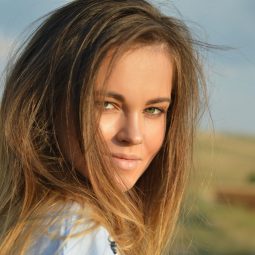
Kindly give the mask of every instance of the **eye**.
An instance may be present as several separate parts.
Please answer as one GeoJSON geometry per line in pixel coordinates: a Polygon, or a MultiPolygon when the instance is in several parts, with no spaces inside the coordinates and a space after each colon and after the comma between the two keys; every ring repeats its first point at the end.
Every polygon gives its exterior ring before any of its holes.
{"type": "Polygon", "coordinates": [[[104,111],[105,110],[111,110],[115,108],[113,104],[107,101],[106,100],[103,104],[104,111]]]}
{"type": "Polygon", "coordinates": [[[165,112],[164,109],[163,109],[156,107],[150,107],[146,109],[145,108],[145,112],[151,115],[160,115],[165,112]]]}

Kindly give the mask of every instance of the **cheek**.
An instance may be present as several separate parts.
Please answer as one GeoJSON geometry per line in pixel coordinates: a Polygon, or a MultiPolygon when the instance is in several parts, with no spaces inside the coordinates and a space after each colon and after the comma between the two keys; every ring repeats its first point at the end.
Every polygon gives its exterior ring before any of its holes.
{"type": "Polygon", "coordinates": [[[159,121],[154,121],[153,123],[153,120],[149,122],[151,123],[146,123],[144,137],[146,150],[148,154],[148,156],[150,156],[154,157],[157,153],[161,147],[164,140],[166,128],[165,120],[159,121]]]}
{"type": "Polygon", "coordinates": [[[112,139],[115,133],[116,133],[117,125],[117,121],[116,116],[114,117],[109,114],[110,115],[104,114],[103,114],[100,119],[99,126],[101,132],[106,142],[112,139]]]}

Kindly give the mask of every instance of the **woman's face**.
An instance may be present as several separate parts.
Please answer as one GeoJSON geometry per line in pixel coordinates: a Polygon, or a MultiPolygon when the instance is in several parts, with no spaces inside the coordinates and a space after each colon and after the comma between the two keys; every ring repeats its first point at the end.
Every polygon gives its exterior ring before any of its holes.
{"type": "MultiPolygon", "coordinates": [[[[106,96],[103,103],[103,111],[100,120],[100,130],[111,154],[110,158],[114,167],[113,168],[115,178],[124,190],[130,189],[144,172],[147,168],[159,150],[163,142],[166,128],[166,113],[171,101],[172,75],[173,70],[172,61],[170,55],[163,45],[155,45],[153,46],[143,46],[139,48],[129,50],[116,61],[105,84],[106,88],[106,96]]],[[[108,56],[103,62],[97,78],[97,89],[100,94],[100,87],[104,83],[111,56],[108,56]]]]}

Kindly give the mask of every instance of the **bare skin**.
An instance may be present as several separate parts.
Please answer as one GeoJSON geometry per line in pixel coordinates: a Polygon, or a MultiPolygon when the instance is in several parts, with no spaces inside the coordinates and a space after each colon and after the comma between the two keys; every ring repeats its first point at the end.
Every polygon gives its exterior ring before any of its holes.
{"type": "MultiPolygon", "coordinates": [[[[130,189],[137,181],[147,168],[161,147],[165,136],[167,110],[170,104],[171,98],[173,67],[172,60],[169,53],[164,45],[154,45],[152,46],[145,46],[129,50],[117,60],[106,82],[106,96],[103,102],[103,111],[100,117],[99,128],[111,154],[111,161],[113,164],[113,174],[123,191],[130,189]]],[[[79,172],[86,176],[86,171],[84,159],[79,147],[74,131],[74,127],[64,128],[62,126],[59,136],[60,145],[65,155],[74,165],[79,172]],[[68,136],[69,143],[64,139],[68,136]]],[[[104,83],[111,57],[110,53],[105,59],[101,65],[97,79],[96,90],[100,91],[100,86],[104,83]]],[[[64,123],[60,119],[59,123],[64,123]]]]}
{"type": "MultiPolygon", "coordinates": [[[[106,97],[104,102],[104,109],[100,119],[100,129],[108,147],[111,153],[112,161],[115,167],[114,169],[118,182],[124,184],[125,189],[130,189],[144,172],[147,168],[159,150],[164,140],[166,125],[166,113],[171,101],[172,73],[173,71],[172,62],[169,54],[163,45],[156,45],[152,46],[144,46],[127,52],[117,60],[110,75],[106,83],[106,97]]],[[[103,61],[98,77],[98,87],[103,83],[109,64],[109,58],[103,61]]]]}

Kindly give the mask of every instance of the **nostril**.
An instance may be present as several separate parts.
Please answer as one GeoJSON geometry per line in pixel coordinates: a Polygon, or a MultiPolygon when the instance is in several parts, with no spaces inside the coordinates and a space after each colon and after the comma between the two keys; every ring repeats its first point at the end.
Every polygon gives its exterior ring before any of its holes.
{"type": "Polygon", "coordinates": [[[133,136],[129,134],[121,133],[123,134],[119,133],[117,136],[117,140],[121,143],[127,145],[134,145],[141,144],[143,140],[142,137],[143,136],[133,136]]]}

